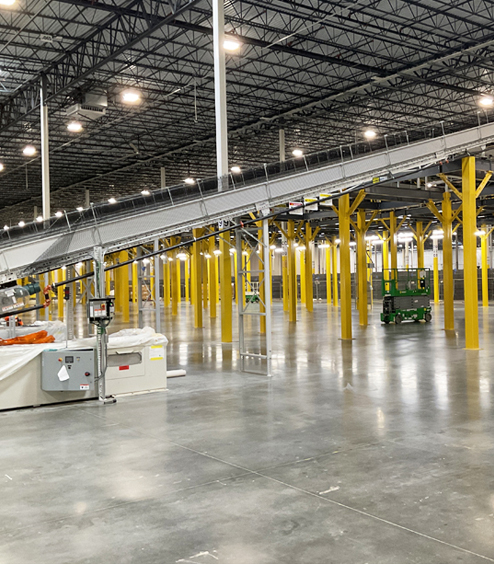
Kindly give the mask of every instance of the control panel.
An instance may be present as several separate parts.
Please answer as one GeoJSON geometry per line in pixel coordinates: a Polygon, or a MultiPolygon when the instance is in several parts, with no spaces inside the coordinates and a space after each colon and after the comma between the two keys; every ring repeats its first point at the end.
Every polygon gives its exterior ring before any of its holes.
{"type": "Polygon", "coordinates": [[[107,325],[113,319],[115,310],[114,303],[114,299],[110,297],[105,297],[103,298],[90,298],[88,301],[88,322],[98,325],[101,324],[107,325]]]}
{"type": "Polygon", "coordinates": [[[94,390],[95,384],[96,368],[96,360],[95,349],[76,349],[45,350],[42,354],[41,387],[44,391],[79,391],[84,392],[94,390]]]}

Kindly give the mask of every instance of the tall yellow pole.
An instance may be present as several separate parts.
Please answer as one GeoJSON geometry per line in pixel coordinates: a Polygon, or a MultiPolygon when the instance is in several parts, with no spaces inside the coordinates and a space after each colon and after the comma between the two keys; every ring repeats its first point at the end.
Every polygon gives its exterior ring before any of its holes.
{"type": "Polygon", "coordinates": [[[132,299],[133,303],[137,303],[137,298],[138,276],[138,263],[133,261],[132,266],[132,299]]]}
{"type": "Polygon", "coordinates": [[[301,303],[305,305],[306,303],[306,281],[305,258],[305,251],[298,251],[299,261],[299,269],[300,285],[301,303]]]}
{"type": "Polygon", "coordinates": [[[482,303],[483,307],[488,307],[488,267],[489,269],[488,260],[488,251],[487,247],[488,233],[487,225],[483,225],[481,229],[482,229],[483,233],[481,236],[481,246],[482,268],[482,303]]]}
{"type": "MultiPolygon", "coordinates": [[[[202,328],[203,323],[202,314],[202,297],[201,292],[202,288],[201,284],[202,272],[202,257],[200,254],[200,242],[195,241],[193,244],[193,282],[192,286],[194,297],[193,301],[194,305],[194,324],[195,328],[202,328]]],[[[203,229],[193,229],[193,237],[197,238],[203,235],[203,229]]]]}
{"type": "Polygon", "coordinates": [[[171,263],[170,274],[171,272],[171,298],[172,312],[172,316],[178,315],[178,296],[177,273],[178,259],[176,258],[176,254],[174,251],[173,254],[174,256],[170,257],[171,263]]]}
{"type": "Polygon", "coordinates": [[[391,269],[398,269],[397,241],[397,233],[396,235],[397,227],[396,216],[394,211],[390,211],[390,245],[391,265],[391,269]]]}
{"type": "MultiPolygon", "coordinates": [[[[265,314],[266,310],[266,298],[264,284],[264,272],[259,272],[259,282],[260,312],[265,314]]],[[[261,270],[265,271],[266,267],[266,261],[269,260],[269,249],[267,253],[263,245],[260,242],[258,247],[259,251],[258,256],[259,265],[258,270],[261,271],[261,270]]],[[[260,333],[263,334],[266,332],[266,319],[264,315],[260,317],[260,333]]],[[[259,227],[258,232],[258,241],[261,242],[263,241],[263,229],[259,227]]]]}
{"type": "Polygon", "coordinates": [[[214,251],[216,250],[215,241],[215,236],[208,238],[209,255],[210,253],[211,257],[208,261],[209,265],[209,292],[210,318],[216,318],[217,314],[216,310],[217,274],[216,270],[217,266],[216,257],[214,251]]]}
{"type": "Polygon", "coordinates": [[[333,237],[332,248],[331,246],[332,262],[333,289],[333,306],[338,308],[338,259],[337,252],[338,246],[336,241],[337,237],[333,237]]]}
{"type": "Polygon", "coordinates": [[[340,254],[340,279],[341,301],[341,338],[344,340],[352,340],[351,307],[351,272],[350,249],[350,203],[349,194],[342,195],[338,201],[339,209],[339,216],[340,254]]]}
{"type": "Polygon", "coordinates": [[[463,224],[464,268],[464,290],[465,312],[465,333],[467,349],[479,349],[478,311],[478,297],[477,260],[476,256],[477,246],[476,234],[477,229],[476,222],[476,190],[475,157],[464,157],[462,161],[462,192],[463,206],[462,210],[463,224]]]}
{"type": "Polygon", "coordinates": [[[195,252],[194,247],[192,244],[191,251],[191,270],[190,291],[191,293],[190,302],[192,306],[195,306],[195,298],[196,296],[195,285],[197,281],[197,276],[195,268],[195,252]]]}
{"type": "Polygon", "coordinates": [[[326,280],[327,302],[328,306],[331,302],[332,295],[331,276],[331,246],[328,240],[326,240],[325,258],[326,260],[326,280]]]}
{"type": "Polygon", "coordinates": [[[289,311],[288,280],[287,256],[282,256],[282,279],[283,301],[283,311],[285,312],[289,311]]]}
{"type": "Polygon", "coordinates": [[[185,302],[189,302],[190,298],[190,288],[189,284],[190,284],[189,263],[190,258],[188,257],[186,261],[184,263],[184,270],[185,292],[185,302]]]}
{"type": "Polygon", "coordinates": [[[434,299],[434,303],[437,304],[439,303],[439,279],[438,256],[438,244],[437,240],[433,240],[433,277],[434,299]]]}
{"type": "MultiPolygon", "coordinates": [[[[119,310],[123,315],[123,321],[128,323],[130,319],[129,300],[129,289],[128,266],[122,266],[115,271],[117,274],[118,292],[119,310]]],[[[121,251],[118,255],[118,259],[120,263],[126,262],[129,258],[129,255],[127,251],[121,251]]],[[[154,260],[159,260],[157,256],[154,260]]]]}
{"type": "Polygon", "coordinates": [[[208,290],[208,286],[210,275],[210,271],[209,262],[214,259],[211,258],[209,259],[206,258],[206,253],[208,253],[208,243],[204,242],[202,246],[203,251],[203,255],[201,256],[202,262],[202,287],[203,308],[207,310],[209,297],[208,290]]]}
{"type": "Polygon", "coordinates": [[[382,244],[382,268],[384,271],[389,270],[389,250],[388,237],[389,235],[387,231],[383,231],[382,236],[383,237],[382,244]]]}
{"type": "Polygon", "coordinates": [[[163,298],[164,302],[164,307],[168,307],[171,301],[170,282],[170,263],[167,256],[163,264],[163,282],[164,294],[163,298]]]}
{"type": "Polygon", "coordinates": [[[424,222],[418,221],[416,223],[416,232],[417,254],[417,266],[420,270],[424,268],[424,247],[425,241],[423,223],[424,222]]]}
{"type": "Polygon", "coordinates": [[[357,266],[358,288],[358,300],[359,320],[360,326],[366,326],[368,323],[368,303],[367,280],[367,259],[365,235],[366,229],[366,217],[365,210],[358,210],[357,215],[357,231],[356,235],[357,239],[357,266]]]}
{"type": "Polygon", "coordinates": [[[444,324],[445,330],[454,330],[454,290],[453,267],[453,252],[452,227],[453,217],[451,203],[451,197],[449,192],[445,192],[443,196],[442,213],[442,223],[444,235],[443,242],[443,276],[444,310],[444,324]]]}
{"type": "Polygon", "coordinates": [[[296,322],[297,300],[297,285],[296,262],[295,233],[295,225],[293,220],[289,220],[287,223],[288,245],[288,254],[287,258],[288,266],[288,278],[289,290],[288,294],[289,300],[289,318],[290,322],[296,322]]]}
{"type": "Polygon", "coordinates": [[[310,224],[306,222],[305,239],[305,245],[306,249],[304,253],[305,257],[305,284],[306,306],[307,311],[312,312],[313,310],[313,283],[312,250],[311,246],[312,236],[312,228],[310,224]]]}
{"type": "Polygon", "coordinates": [[[177,307],[181,302],[181,264],[181,260],[177,258],[177,252],[176,255],[176,273],[177,295],[177,307]]]}
{"type": "Polygon", "coordinates": [[[235,302],[238,307],[239,301],[239,290],[237,278],[238,264],[238,262],[236,262],[240,259],[237,257],[237,252],[233,253],[234,265],[234,278],[235,298],[235,302]]]}
{"type": "Polygon", "coordinates": [[[232,342],[232,298],[231,275],[231,256],[229,251],[230,231],[220,234],[220,250],[222,254],[220,256],[220,282],[221,286],[220,290],[221,296],[221,330],[222,342],[227,343],[232,342]]]}

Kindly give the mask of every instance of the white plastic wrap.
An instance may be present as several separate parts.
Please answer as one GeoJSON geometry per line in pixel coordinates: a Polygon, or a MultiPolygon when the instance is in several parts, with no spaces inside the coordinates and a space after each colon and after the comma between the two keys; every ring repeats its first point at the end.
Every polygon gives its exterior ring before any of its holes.
{"type": "MultiPolygon", "coordinates": [[[[28,345],[15,345],[0,347],[0,381],[12,375],[29,362],[41,354],[43,350],[50,349],[58,349],[65,348],[65,341],[63,337],[62,342],[57,342],[48,344],[28,345]]],[[[110,335],[108,341],[108,348],[112,350],[129,348],[137,346],[141,346],[163,344],[167,344],[168,340],[164,335],[156,333],[152,327],[145,327],[142,329],[125,329],[110,335]]],[[[96,345],[96,337],[85,339],[81,339],[73,340],[68,342],[68,347],[73,349],[95,347],[96,345]]],[[[49,331],[61,331],[60,324],[65,328],[64,324],[60,322],[37,322],[45,325],[36,325],[36,330],[44,329],[50,334],[54,334],[49,331]]],[[[26,334],[34,332],[32,326],[26,334]]]]}
{"type": "MultiPolygon", "coordinates": [[[[33,325],[16,327],[15,334],[17,336],[23,336],[42,330],[47,331],[48,335],[53,335],[55,338],[55,342],[60,342],[65,341],[66,335],[66,325],[60,321],[37,321],[32,324],[33,325]]],[[[0,330],[0,339],[6,339],[10,338],[8,329],[2,327],[0,330]]]]}

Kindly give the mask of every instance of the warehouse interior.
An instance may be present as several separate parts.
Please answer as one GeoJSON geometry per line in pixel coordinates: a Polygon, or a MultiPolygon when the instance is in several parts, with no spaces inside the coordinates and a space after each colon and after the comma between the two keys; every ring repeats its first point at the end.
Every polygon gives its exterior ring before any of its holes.
{"type": "Polygon", "coordinates": [[[494,67],[492,62],[494,5],[490,0],[0,0],[0,562],[9,564],[178,563],[244,564],[494,562],[492,535],[494,504],[489,467],[494,462],[491,355],[494,330],[494,67]]]}

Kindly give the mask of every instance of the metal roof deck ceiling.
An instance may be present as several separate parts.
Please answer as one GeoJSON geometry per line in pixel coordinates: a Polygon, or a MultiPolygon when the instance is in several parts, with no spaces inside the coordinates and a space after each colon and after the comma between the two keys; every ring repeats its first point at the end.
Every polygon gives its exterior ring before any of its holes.
{"type": "MultiPolygon", "coordinates": [[[[12,8],[0,7],[0,160],[6,168],[0,175],[0,221],[17,223],[21,217],[31,219],[34,205],[41,206],[40,160],[23,157],[21,148],[29,142],[40,149],[39,102],[40,75],[46,73],[49,92],[51,182],[54,208],[71,208],[84,203],[84,188],[90,188],[92,202],[160,186],[160,166],[166,166],[167,183],[176,184],[187,176],[206,177],[215,174],[213,54],[211,0],[19,0],[12,8]],[[109,103],[107,114],[98,120],[83,119],[84,131],[80,134],[68,133],[66,109],[89,91],[107,91],[109,103]],[[118,95],[127,85],[141,89],[144,101],[137,107],[123,107],[118,95]]],[[[226,56],[231,163],[245,168],[278,160],[278,129],[285,126],[287,154],[295,147],[311,152],[361,139],[364,128],[372,125],[381,136],[427,127],[456,131],[491,119],[492,109],[478,107],[479,96],[493,89],[494,0],[297,0],[228,0],[225,4],[226,32],[237,35],[242,45],[238,52],[226,56]]]]}

